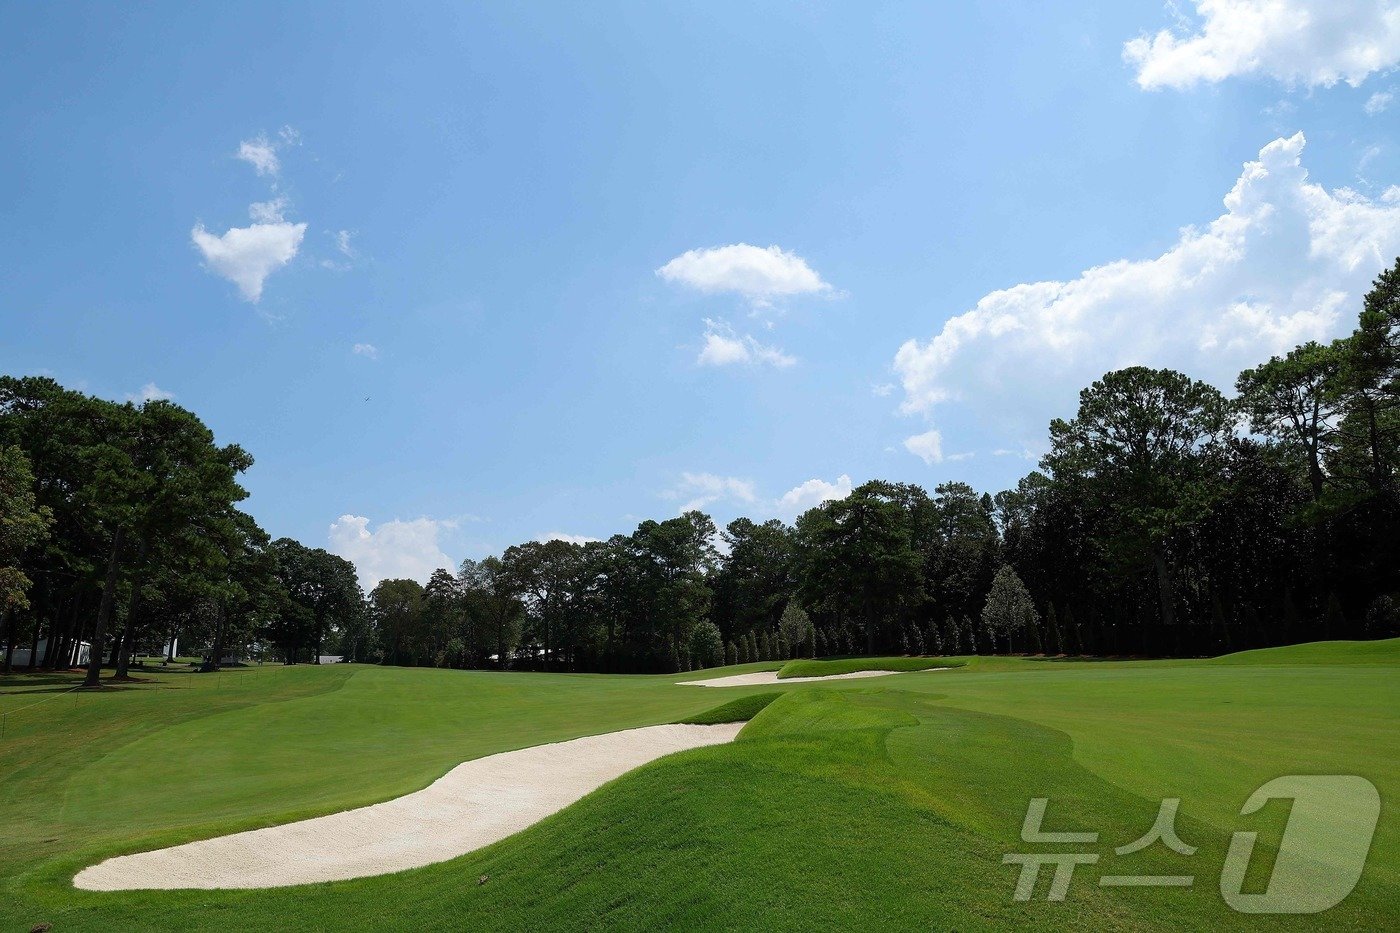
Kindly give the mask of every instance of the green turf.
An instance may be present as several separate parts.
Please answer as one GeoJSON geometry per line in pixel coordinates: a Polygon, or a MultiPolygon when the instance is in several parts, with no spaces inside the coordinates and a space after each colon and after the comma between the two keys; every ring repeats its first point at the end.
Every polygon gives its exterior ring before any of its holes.
{"type": "Polygon", "coordinates": [[[782,693],[762,693],[740,697],[700,713],[678,720],[683,724],[695,724],[700,725],[721,724],[750,721],[782,693]]]}
{"type": "MultiPolygon", "coordinates": [[[[674,685],[688,674],[660,677],[484,673],[335,666],[237,670],[218,675],[158,674],[141,684],[98,694],[69,694],[64,677],[0,679],[0,714],[9,709],[0,768],[0,931],[51,922],[56,930],[715,928],[778,929],[1113,929],[1393,927],[1400,896],[1400,641],[1298,647],[1286,661],[1084,663],[972,658],[965,668],[930,675],[791,685],[752,719],[735,743],[687,752],[640,768],[538,825],[475,854],[398,875],[268,891],[92,893],[70,888],[73,873],[100,858],[371,803],[420,788],[466,758],[575,736],[695,717],[715,706],[714,689],[674,685]],[[1258,828],[1264,867],[1284,819],[1272,805],[1247,825],[1239,806],[1260,783],[1288,773],[1359,773],[1376,783],[1385,805],[1366,873],[1352,897],[1320,918],[1252,918],[1227,911],[1216,888],[1230,831],[1258,828]],[[1003,853],[1037,849],[1016,838],[1029,797],[1051,797],[1049,827],[1099,830],[1104,862],[1081,869],[1065,903],[1011,901],[1017,868],[1001,863],[1003,853]],[[1200,850],[1187,860],[1161,848],[1119,858],[1111,850],[1146,831],[1163,796],[1182,797],[1181,836],[1200,850]],[[1197,874],[1191,889],[1101,889],[1098,875],[1142,871],[1197,874]]],[[[743,700],[775,690],[726,687],[720,697],[743,700]]]]}
{"type": "Polygon", "coordinates": [[[778,672],[777,676],[781,679],[796,677],[818,677],[869,671],[915,672],[935,668],[960,667],[966,662],[936,657],[849,657],[833,659],[800,659],[789,661],[778,672]]]}

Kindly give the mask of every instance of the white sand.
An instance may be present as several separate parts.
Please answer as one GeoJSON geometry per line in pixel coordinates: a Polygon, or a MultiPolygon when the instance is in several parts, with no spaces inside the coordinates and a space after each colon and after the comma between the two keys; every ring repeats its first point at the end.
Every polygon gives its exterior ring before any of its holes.
{"type": "Polygon", "coordinates": [[[260,888],[284,886],[378,875],[445,861],[506,838],[573,803],[605,783],[637,767],[673,752],[732,741],[745,723],[717,725],[661,725],[611,733],[493,755],[463,763],[423,790],[383,803],[280,826],[265,828],[149,852],[112,858],[79,872],[74,886],[87,890],[260,888]]]}
{"type": "MultiPolygon", "coordinates": [[[[726,687],[764,685],[778,685],[817,681],[868,678],[909,672],[871,670],[840,674],[811,677],[797,677],[778,679],[777,672],[772,671],[733,675],[695,681],[679,682],[679,685],[689,685],[709,687],[726,687]]],[[[929,668],[925,670],[946,670],[949,668],[929,668]]]]}

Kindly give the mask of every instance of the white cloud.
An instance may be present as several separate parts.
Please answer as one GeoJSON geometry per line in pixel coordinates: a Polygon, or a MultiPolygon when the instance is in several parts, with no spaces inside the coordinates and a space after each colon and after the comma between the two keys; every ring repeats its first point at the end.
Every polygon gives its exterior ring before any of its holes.
{"type": "Polygon", "coordinates": [[[379,351],[375,345],[367,343],[355,343],[352,348],[352,353],[363,356],[373,360],[377,360],[379,356],[379,351]]]}
{"type": "Polygon", "coordinates": [[[335,237],[338,250],[344,255],[350,258],[355,258],[355,252],[350,244],[354,234],[347,230],[341,230],[336,233],[335,237]]]}
{"type": "Polygon", "coordinates": [[[237,285],[244,298],[253,302],[259,301],[266,277],[296,256],[305,232],[306,223],[277,222],[255,223],[245,228],[232,228],[220,236],[210,233],[200,223],[194,227],[191,234],[192,240],[203,256],[209,269],[237,285]]]}
{"type": "Polygon", "coordinates": [[[438,538],[442,530],[454,527],[454,522],[421,518],[410,521],[396,520],[382,523],[372,532],[368,527],[371,519],[346,513],[329,526],[328,550],[355,563],[361,585],[367,592],[384,579],[409,578],[425,584],[433,571],[440,568],[452,569],[456,564],[441,549],[438,538]]]}
{"type": "Polygon", "coordinates": [[[706,331],[703,345],[696,361],[698,365],[723,366],[736,364],[753,365],[769,365],[779,368],[786,368],[796,364],[796,359],[777,348],[762,344],[749,334],[739,335],[726,322],[705,319],[706,331]]]}
{"type": "Polygon", "coordinates": [[[284,222],[284,213],[288,206],[288,200],[284,197],[278,197],[266,202],[256,202],[250,205],[249,210],[250,218],[257,223],[267,224],[284,222]]]}
{"type": "Polygon", "coordinates": [[[773,245],[765,249],[742,243],[722,247],[690,250],[674,258],[655,271],[668,282],[684,285],[705,293],[737,293],[756,305],[764,306],[778,298],[831,291],[831,287],[799,256],[773,245]]]}
{"type": "Polygon", "coordinates": [[[174,393],[160,388],[153,382],[147,382],[137,393],[128,393],[126,397],[127,401],[144,403],[155,400],[170,400],[176,398],[174,393]]]}
{"type": "Polygon", "coordinates": [[[777,500],[776,510],[779,515],[790,521],[800,514],[826,501],[842,499],[850,495],[852,491],[852,481],[849,475],[843,474],[833,483],[817,478],[810,479],[789,490],[777,500]]]}
{"type": "Polygon", "coordinates": [[[280,161],[277,154],[277,144],[272,142],[264,135],[259,135],[255,139],[241,141],[236,157],[252,165],[259,176],[277,176],[280,170],[280,161]]]}
{"type": "Polygon", "coordinates": [[[1373,73],[1388,71],[1400,63],[1400,5],[1393,0],[1193,0],[1199,22],[1140,36],[1124,44],[1124,60],[1137,68],[1137,82],[1143,89],[1186,88],[1201,82],[1216,83],[1235,76],[1262,75],[1292,86],[1331,86],[1342,80],[1355,87],[1373,73]]]}
{"type": "Polygon", "coordinates": [[[750,480],[707,473],[682,472],[679,484],[663,494],[664,499],[685,500],[678,510],[678,514],[693,510],[702,510],[713,503],[721,501],[735,501],[750,504],[758,501],[754,483],[750,480]]]}
{"type": "Polygon", "coordinates": [[[1305,143],[1302,133],[1270,143],[1244,170],[1224,200],[1225,212],[1202,229],[1186,227],[1170,250],[1152,259],[1115,261],[1087,270],[1074,280],[1028,283],[988,294],[973,309],[948,320],[930,341],[907,340],[893,361],[904,388],[903,412],[928,413],[936,406],[957,400],[975,423],[1020,446],[1043,435],[1050,417],[1072,414],[1077,391],[1110,370],[1133,364],[1169,366],[1229,388],[1239,371],[1308,339],[1325,339],[1346,331],[1371,280],[1400,253],[1400,195],[1373,200],[1346,189],[1330,191],[1309,181],[1300,157],[1305,143]]]}
{"type": "Polygon", "coordinates": [[[892,383],[880,383],[871,386],[871,391],[874,396],[879,397],[887,397],[892,394],[896,386],[892,383]]]}
{"type": "Polygon", "coordinates": [[[940,430],[935,429],[906,438],[903,445],[908,451],[921,459],[928,465],[932,465],[942,462],[944,458],[942,451],[942,438],[940,430]]]}
{"type": "Polygon", "coordinates": [[[1394,100],[1394,93],[1391,91],[1377,91],[1369,97],[1364,106],[1365,113],[1372,116],[1378,115],[1386,110],[1394,100]]]}
{"type": "Polygon", "coordinates": [[[539,536],[535,540],[542,543],[556,540],[579,545],[600,541],[603,539],[582,535],[571,534],[557,531],[552,531],[539,536]]]}

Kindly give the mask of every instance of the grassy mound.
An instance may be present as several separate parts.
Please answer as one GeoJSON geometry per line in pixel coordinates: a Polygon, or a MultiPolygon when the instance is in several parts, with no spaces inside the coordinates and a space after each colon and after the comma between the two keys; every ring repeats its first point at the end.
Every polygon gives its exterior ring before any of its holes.
{"type": "Polygon", "coordinates": [[[911,672],[943,667],[962,667],[966,662],[933,657],[852,657],[826,660],[820,659],[799,659],[790,661],[779,670],[777,676],[781,679],[796,677],[817,677],[868,671],[911,672]]]}
{"type": "Polygon", "coordinates": [[[741,697],[698,714],[679,720],[678,724],[712,725],[748,721],[783,694],[774,692],[754,694],[741,697]]]}
{"type": "Polygon", "coordinates": [[[1392,664],[1400,663],[1400,638],[1370,641],[1326,641],[1237,652],[1212,659],[1211,663],[1234,665],[1307,665],[1392,664]]]}

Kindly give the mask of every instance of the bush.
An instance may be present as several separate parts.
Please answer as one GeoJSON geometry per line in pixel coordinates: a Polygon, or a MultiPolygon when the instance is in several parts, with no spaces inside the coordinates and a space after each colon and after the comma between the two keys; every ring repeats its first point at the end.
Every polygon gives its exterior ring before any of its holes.
{"type": "Polygon", "coordinates": [[[696,668],[720,667],[724,662],[724,643],[719,629],[711,621],[702,621],[695,626],[691,633],[689,644],[689,654],[696,668]]]}

